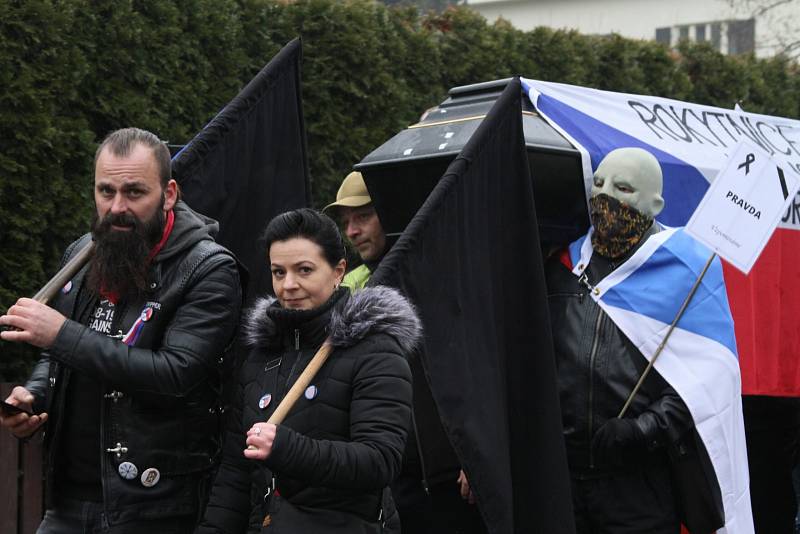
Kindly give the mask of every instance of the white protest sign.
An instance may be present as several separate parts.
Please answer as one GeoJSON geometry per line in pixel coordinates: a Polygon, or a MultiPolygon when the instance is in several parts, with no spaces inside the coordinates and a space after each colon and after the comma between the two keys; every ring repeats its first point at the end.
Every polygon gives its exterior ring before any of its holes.
{"type": "Polygon", "coordinates": [[[725,165],[714,180],[687,224],[686,231],[747,275],[762,251],[800,186],[800,180],[794,172],[784,172],[765,150],[747,141],[742,141],[736,147],[725,165]]]}

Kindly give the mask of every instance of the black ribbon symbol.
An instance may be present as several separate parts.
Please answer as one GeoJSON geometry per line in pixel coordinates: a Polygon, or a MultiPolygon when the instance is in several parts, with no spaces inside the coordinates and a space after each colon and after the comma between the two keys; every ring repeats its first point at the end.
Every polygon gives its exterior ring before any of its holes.
{"type": "Polygon", "coordinates": [[[748,153],[746,157],[745,161],[738,166],[738,170],[745,166],[745,175],[749,174],[749,168],[751,164],[755,162],[755,157],[753,153],[748,153]]]}
{"type": "Polygon", "coordinates": [[[788,199],[789,193],[783,170],[779,166],[777,170],[783,194],[784,200],[788,199]]]}

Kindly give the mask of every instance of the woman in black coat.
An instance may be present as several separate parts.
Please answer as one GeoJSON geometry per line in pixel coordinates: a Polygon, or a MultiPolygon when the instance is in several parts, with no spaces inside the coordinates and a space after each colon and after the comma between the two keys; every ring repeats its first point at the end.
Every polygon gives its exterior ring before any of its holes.
{"type": "Polygon", "coordinates": [[[406,299],[390,288],[369,288],[351,296],[346,289],[338,287],[345,272],[344,245],[335,223],[327,216],[306,208],[278,215],[267,227],[266,240],[276,299],[260,299],[244,318],[243,336],[250,353],[242,369],[237,401],[229,418],[224,454],[199,533],[302,533],[381,533],[386,514],[383,492],[399,471],[411,414],[411,376],[406,357],[420,337],[419,321],[406,299]],[[336,347],[281,425],[265,423],[326,338],[336,347]]]}

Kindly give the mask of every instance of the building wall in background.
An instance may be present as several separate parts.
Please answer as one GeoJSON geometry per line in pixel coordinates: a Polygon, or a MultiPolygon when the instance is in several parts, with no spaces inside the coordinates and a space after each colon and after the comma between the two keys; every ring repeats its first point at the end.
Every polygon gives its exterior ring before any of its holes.
{"type": "Polygon", "coordinates": [[[791,1],[764,12],[759,11],[760,1],[746,0],[732,3],[726,0],[672,0],[668,2],[655,0],[467,0],[467,5],[492,21],[501,16],[523,31],[540,26],[563,29],[574,29],[584,34],[597,35],[617,33],[625,37],[654,40],[673,46],[682,39],[710,42],[715,49],[727,55],[755,51],[759,57],[768,57],[783,49],[785,43],[797,40],[800,26],[800,2],[791,1]]]}

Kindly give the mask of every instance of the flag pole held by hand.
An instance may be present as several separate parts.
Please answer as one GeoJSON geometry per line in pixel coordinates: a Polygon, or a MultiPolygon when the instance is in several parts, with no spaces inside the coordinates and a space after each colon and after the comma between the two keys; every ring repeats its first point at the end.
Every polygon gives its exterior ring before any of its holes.
{"type": "MultiPolygon", "coordinates": [[[[330,338],[327,338],[317,352],[312,358],[279,404],[267,422],[268,423],[277,425],[283,422],[288,413],[309,385],[319,370],[325,362],[333,349],[330,338]]],[[[255,450],[256,447],[249,445],[248,450],[255,450]]]]}
{"type": "MultiPolygon", "coordinates": [[[[95,250],[95,241],[91,241],[77,252],[31,299],[41,303],[46,304],[55,297],[59,290],[71,279],[86,265],[93,255],[95,250]]],[[[0,330],[6,331],[11,330],[17,330],[12,327],[2,326],[0,330]]]]}
{"type": "Polygon", "coordinates": [[[716,253],[712,253],[701,272],[694,283],[690,291],[669,327],[663,339],[659,345],[626,401],[622,409],[617,417],[622,418],[625,414],[637,392],[641,387],[645,379],[665,347],[674,329],[688,307],[700,284],[716,256],[716,253]]]}

